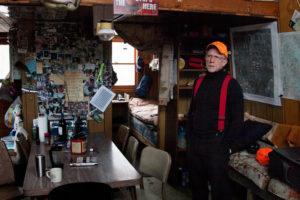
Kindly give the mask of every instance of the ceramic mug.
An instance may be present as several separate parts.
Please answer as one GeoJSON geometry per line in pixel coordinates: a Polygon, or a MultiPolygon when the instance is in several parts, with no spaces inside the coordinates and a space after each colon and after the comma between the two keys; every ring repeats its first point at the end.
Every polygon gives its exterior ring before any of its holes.
{"type": "Polygon", "coordinates": [[[62,180],[62,168],[51,168],[50,170],[46,172],[46,176],[52,181],[50,182],[61,182],[62,180]]]}

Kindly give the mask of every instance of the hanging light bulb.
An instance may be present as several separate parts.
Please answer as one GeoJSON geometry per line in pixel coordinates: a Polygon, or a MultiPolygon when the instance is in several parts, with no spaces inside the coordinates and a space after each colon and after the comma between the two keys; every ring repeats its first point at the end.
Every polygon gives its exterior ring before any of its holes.
{"type": "Polygon", "coordinates": [[[113,39],[113,38],[116,34],[115,30],[112,29],[112,23],[110,22],[99,22],[101,23],[97,23],[97,27],[96,34],[101,39],[99,40],[105,41],[109,41],[113,39]]]}

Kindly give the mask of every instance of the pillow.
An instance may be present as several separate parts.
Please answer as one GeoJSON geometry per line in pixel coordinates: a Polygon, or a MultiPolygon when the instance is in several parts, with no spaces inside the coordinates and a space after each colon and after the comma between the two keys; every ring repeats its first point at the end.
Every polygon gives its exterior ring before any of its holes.
{"type": "Polygon", "coordinates": [[[272,127],[270,131],[267,131],[269,132],[265,134],[262,138],[268,141],[268,142],[272,142],[272,138],[279,124],[280,123],[274,122],[272,122],[272,127]]]}
{"type": "Polygon", "coordinates": [[[277,128],[274,133],[273,137],[272,138],[272,143],[277,147],[287,147],[289,146],[288,139],[287,139],[292,128],[292,125],[283,124],[279,124],[277,128]]]}
{"type": "Polygon", "coordinates": [[[257,139],[258,140],[269,131],[271,130],[272,126],[272,125],[259,122],[258,121],[246,120],[244,123],[244,128],[243,133],[239,136],[237,136],[236,140],[233,142],[232,147],[233,151],[240,151],[247,148],[256,143],[257,139]]]}
{"type": "Polygon", "coordinates": [[[248,143],[248,145],[250,145],[254,143],[263,136],[271,130],[272,126],[272,125],[256,121],[248,120],[244,122],[244,128],[245,136],[244,136],[248,143]]]}
{"type": "Polygon", "coordinates": [[[292,127],[287,139],[289,144],[289,146],[300,146],[300,126],[292,126],[292,127]]]}

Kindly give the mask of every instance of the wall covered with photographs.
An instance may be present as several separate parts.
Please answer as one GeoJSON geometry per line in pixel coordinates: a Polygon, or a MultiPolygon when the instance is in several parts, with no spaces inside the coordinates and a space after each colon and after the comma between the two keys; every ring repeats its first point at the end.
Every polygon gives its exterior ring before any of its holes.
{"type": "Polygon", "coordinates": [[[103,118],[103,113],[90,106],[89,101],[102,84],[111,89],[112,85],[112,73],[111,60],[103,60],[103,45],[97,37],[93,38],[88,38],[84,36],[84,31],[79,23],[69,22],[37,22],[33,24],[31,33],[19,27],[15,29],[13,35],[16,39],[14,53],[20,59],[20,54],[24,56],[24,63],[28,71],[26,77],[30,80],[23,84],[22,88],[26,91],[38,92],[38,103],[39,113],[46,113],[50,116],[59,116],[63,109],[65,115],[74,116],[78,114],[83,118],[89,116],[100,122],[103,118]]]}

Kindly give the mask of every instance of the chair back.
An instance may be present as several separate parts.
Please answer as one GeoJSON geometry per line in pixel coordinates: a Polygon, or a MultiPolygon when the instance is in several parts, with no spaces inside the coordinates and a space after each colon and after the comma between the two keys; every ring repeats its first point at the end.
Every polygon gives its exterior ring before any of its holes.
{"type": "Polygon", "coordinates": [[[8,151],[4,142],[0,140],[0,199],[3,200],[14,199],[18,198],[19,200],[23,196],[23,192],[22,188],[19,187],[14,184],[15,182],[15,177],[13,165],[8,151]]]}
{"type": "Polygon", "coordinates": [[[142,151],[140,161],[139,171],[145,174],[150,175],[159,179],[160,180],[164,183],[166,183],[168,178],[169,173],[171,164],[171,156],[166,152],[162,150],[153,147],[147,146],[142,151]]]}
{"type": "Polygon", "coordinates": [[[15,178],[13,166],[12,162],[5,144],[4,142],[0,140],[0,178],[0,185],[10,184],[15,182],[15,178]]]}
{"type": "Polygon", "coordinates": [[[23,134],[18,134],[17,137],[18,138],[17,143],[18,144],[25,159],[27,161],[29,157],[30,151],[30,146],[28,142],[23,134]]]}
{"type": "Polygon", "coordinates": [[[129,134],[129,127],[125,126],[126,125],[121,125],[118,130],[118,131],[113,137],[113,141],[123,154],[125,152],[125,148],[126,144],[129,134]]]}
{"type": "Polygon", "coordinates": [[[126,150],[125,156],[130,163],[134,166],[135,164],[137,151],[139,142],[138,141],[135,137],[131,136],[130,136],[128,140],[128,142],[126,150]]]}
{"type": "Polygon", "coordinates": [[[72,183],[64,185],[59,186],[55,188],[49,193],[48,198],[50,200],[61,200],[70,199],[74,200],[81,199],[81,200],[88,199],[110,200],[112,199],[112,190],[110,186],[106,184],[102,183],[92,182],[83,182],[81,183],[72,183]]]}

